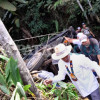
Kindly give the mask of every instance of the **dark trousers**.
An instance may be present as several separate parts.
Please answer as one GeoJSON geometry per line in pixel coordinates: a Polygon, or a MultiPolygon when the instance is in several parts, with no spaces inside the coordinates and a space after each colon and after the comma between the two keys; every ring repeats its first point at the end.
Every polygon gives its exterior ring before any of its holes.
{"type": "Polygon", "coordinates": [[[89,100],[100,100],[100,89],[99,88],[94,91],[88,96],[87,96],[89,100]]]}

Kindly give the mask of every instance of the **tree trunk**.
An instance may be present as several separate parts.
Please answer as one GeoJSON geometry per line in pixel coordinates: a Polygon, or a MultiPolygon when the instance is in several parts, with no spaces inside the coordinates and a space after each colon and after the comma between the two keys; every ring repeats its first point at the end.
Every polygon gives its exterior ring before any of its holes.
{"type": "MultiPolygon", "coordinates": [[[[98,23],[100,23],[100,19],[96,13],[94,11],[94,14],[92,14],[92,17],[94,15],[95,19],[96,19],[98,23]]],[[[90,0],[87,0],[88,4],[89,4],[90,8],[92,11],[93,12],[93,8],[91,3],[90,0]]]]}
{"type": "Polygon", "coordinates": [[[85,11],[81,4],[79,0],[76,0],[78,4],[84,15],[86,19],[88,24],[89,24],[89,20],[86,13],[85,12],[85,11]]]}
{"type": "Polygon", "coordinates": [[[40,100],[40,95],[35,85],[31,75],[29,71],[26,66],[26,65],[21,56],[17,48],[17,47],[12,39],[9,34],[1,20],[0,18],[0,43],[6,52],[9,58],[10,57],[12,56],[13,58],[18,60],[18,66],[20,71],[21,77],[23,81],[23,82],[26,86],[26,84],[31,84],[31,86],[30,90],[34,93],[38,100],[39,99],[40,100]]]}

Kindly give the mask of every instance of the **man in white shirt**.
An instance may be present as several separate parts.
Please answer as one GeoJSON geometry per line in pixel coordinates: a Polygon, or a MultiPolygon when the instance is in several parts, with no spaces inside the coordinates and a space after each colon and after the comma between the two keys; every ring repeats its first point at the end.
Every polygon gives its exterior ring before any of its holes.
{"type": "Polygon", "coordinates": [[[78,33],[77,35],[77,39],[74,39],[67,37],[64,38],[70,43],[77,44],[80,49],[81,43],[79,39],[83,34],[84,33],[78,33]]]}
{"type": "Polygon", "coordinates": [[[65,79],[66,73],[69,76],[72,82],[75,86],[79,92],[83,97],[88,97],[89,95],[90,99],[91,100],[100,100],[100,97],[99,84],[97,80],[92,71],[93,70],[95,70],[98,76],[100,77],[100,69],[99,65],[95,62],[90,60],[90,59],[86,57],[82,54],[69,53],[71,52],[71,46],[65,46],[64,44],[60,44],[55,47],[55,53],[52,54],[52,58],[56,60],[59,60],[58,65],[59,68],[58,75],[57,75],[54,77],[50,79],[45,80],[44,82],[46,85],[49,84],[60,81],[65,79]]]}

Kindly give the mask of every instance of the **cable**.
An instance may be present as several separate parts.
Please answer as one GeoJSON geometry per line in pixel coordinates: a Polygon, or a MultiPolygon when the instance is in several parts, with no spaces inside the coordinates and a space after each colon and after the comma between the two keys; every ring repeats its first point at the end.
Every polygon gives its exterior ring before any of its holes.
{"type": "Polygon", "coordinates": [[[51,35],[54,36],[52,35],[57,35],[58,31],[57,33],[52,34],[54,33],[43,35],[37,36],[29,38],[22,39],[14,40],[16,42],[27,40],[35,38],[40,37],[51,35]]]}

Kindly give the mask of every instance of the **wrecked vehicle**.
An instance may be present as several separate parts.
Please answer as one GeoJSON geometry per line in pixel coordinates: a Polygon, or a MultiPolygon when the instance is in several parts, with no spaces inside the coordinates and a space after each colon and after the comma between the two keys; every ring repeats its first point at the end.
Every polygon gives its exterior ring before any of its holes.
{"type": "Polygon", "coordinates": [[[65,42],[64,41],[64,36],[66,37],[75,38],[76,36],[75,29],[74,31],[73,27],[69,27],[71,28],[67,29],[64,31],[60,33],[48,40],[39,47],[38,48],[36,51],[34,50],[28,54],[28,55],[24,57],[24,61],[26,62],[27,67],[30,71],[37,70],[42,70],[40,69],[44,70],[48,70],[52,72],[56,75],[58,71],[57,66],[55,66],[57,63],[57,61],[53,61],[52,63],[51,55],[53,52],[53,46],[54,48],[57,44],[65,42]]]}

